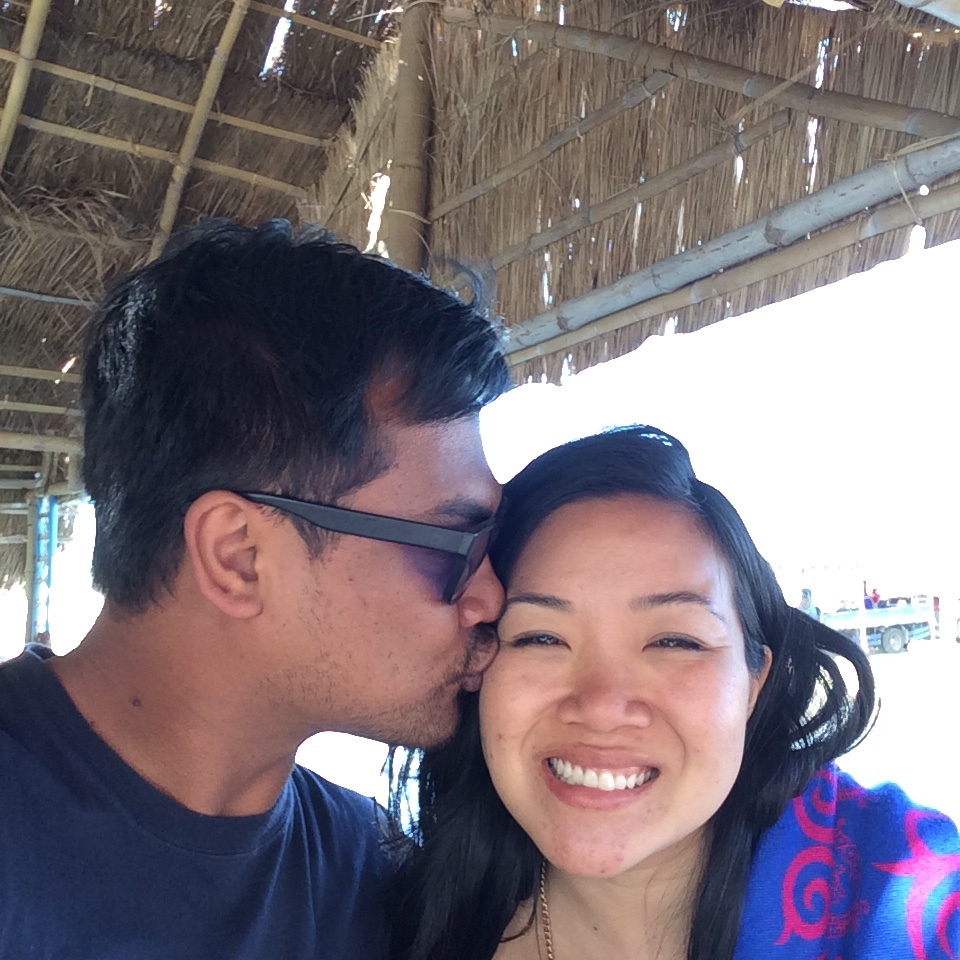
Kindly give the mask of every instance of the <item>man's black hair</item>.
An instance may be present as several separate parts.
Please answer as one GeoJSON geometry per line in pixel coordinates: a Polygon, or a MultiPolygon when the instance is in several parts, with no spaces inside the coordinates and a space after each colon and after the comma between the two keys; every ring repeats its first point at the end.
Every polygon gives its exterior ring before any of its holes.
{"type": "MultiPolygon", "coordinates": [[[[252,228],[215,220],[176,236],[159,259],[124,278],[99,307],[90,325],[84,369],[84,481],[97,510],[97,530],[93,564],[94,580],[111,602],[140,610],[171,588],[183,556],[182,519],[186,505],[210,489],[263,490],[331,503],[369,481],[385,466],[367,396],[371,385],[389,380],[400,388],[392,414],[410,424],[452,421],[471,414],[511,386],[496,326],[469,305],[412,274],[313,229],[296,236],[288,222],[277,220],[252,228]]],[[[307,524],[297,525],[314,554],[320,548],[319,534],[307,524]]]]}

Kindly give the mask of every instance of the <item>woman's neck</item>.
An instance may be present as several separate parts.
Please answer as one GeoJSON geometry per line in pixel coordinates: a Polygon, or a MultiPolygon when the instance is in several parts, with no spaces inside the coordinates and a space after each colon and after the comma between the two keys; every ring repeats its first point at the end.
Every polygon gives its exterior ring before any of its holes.
{"type": "MultiPolygon", "coordinates": [[[[605,960],[684,960],[692,921],[695,894],[703,859],[703,833],[697,833],[625,872],[612,878],[578,877],[548,865],[545,891],[552,932],[554,960],[571,960],[596,957],[605,960]]],[[[538,915],[541,939],[543,917],[538,915]]]]}

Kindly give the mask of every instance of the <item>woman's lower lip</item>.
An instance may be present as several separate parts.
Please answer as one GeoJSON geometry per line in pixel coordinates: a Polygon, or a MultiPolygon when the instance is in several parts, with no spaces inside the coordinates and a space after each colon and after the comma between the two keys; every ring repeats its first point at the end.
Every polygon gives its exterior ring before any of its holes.
{"type": "Polygon", "coordinates": [[[553,773],[547,760],[541,763],[541,772],[548,788],[557,798],[568,805],[585,809],[607,810],[619,808],[630,804],[645,795],[657,780],[657,775],[642,785],[629,789],[606,791],[580,785],[572,785],[559,780],[553,773]]]}

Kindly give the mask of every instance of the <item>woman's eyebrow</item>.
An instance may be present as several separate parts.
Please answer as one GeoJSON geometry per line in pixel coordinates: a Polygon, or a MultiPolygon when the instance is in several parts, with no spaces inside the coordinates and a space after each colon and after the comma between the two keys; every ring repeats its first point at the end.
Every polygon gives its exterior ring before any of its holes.
{"type": "Polygon", "coordinates": [[[674,591],[670,592],[650,594],[636,597],[630,601],[630,609],[635,612],[639,612],[657,607],[680,604],[694,604],[706,608],[709,612],[723,623],[727,622],[725,617],[717,611],[709,597],[694,591],[674,591]]]}
{"type": "Polygon", "coordinates": [[[562,612],[571,612],[574,606],[568,601],[554,596],[535,593],[521,593],[512,596],[507,599],[504,610],[516,604],[529,604],[562,612]]]}

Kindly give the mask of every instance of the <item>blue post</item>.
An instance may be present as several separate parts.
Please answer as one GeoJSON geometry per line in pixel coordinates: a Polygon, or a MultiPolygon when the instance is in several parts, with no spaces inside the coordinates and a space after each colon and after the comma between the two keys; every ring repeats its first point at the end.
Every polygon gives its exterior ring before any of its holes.
{"type": "Polygon", "coordinates": [[[35,564],[32,573],[34,578],[32,600],[28,614],[28,641],[35,641],[40,633],[49,637],[49,607],[52,582],[52,563],[57,548],[58,528],[58,501],[55,497],[45,496],[36,500],[35,547],[35,564]]]}

